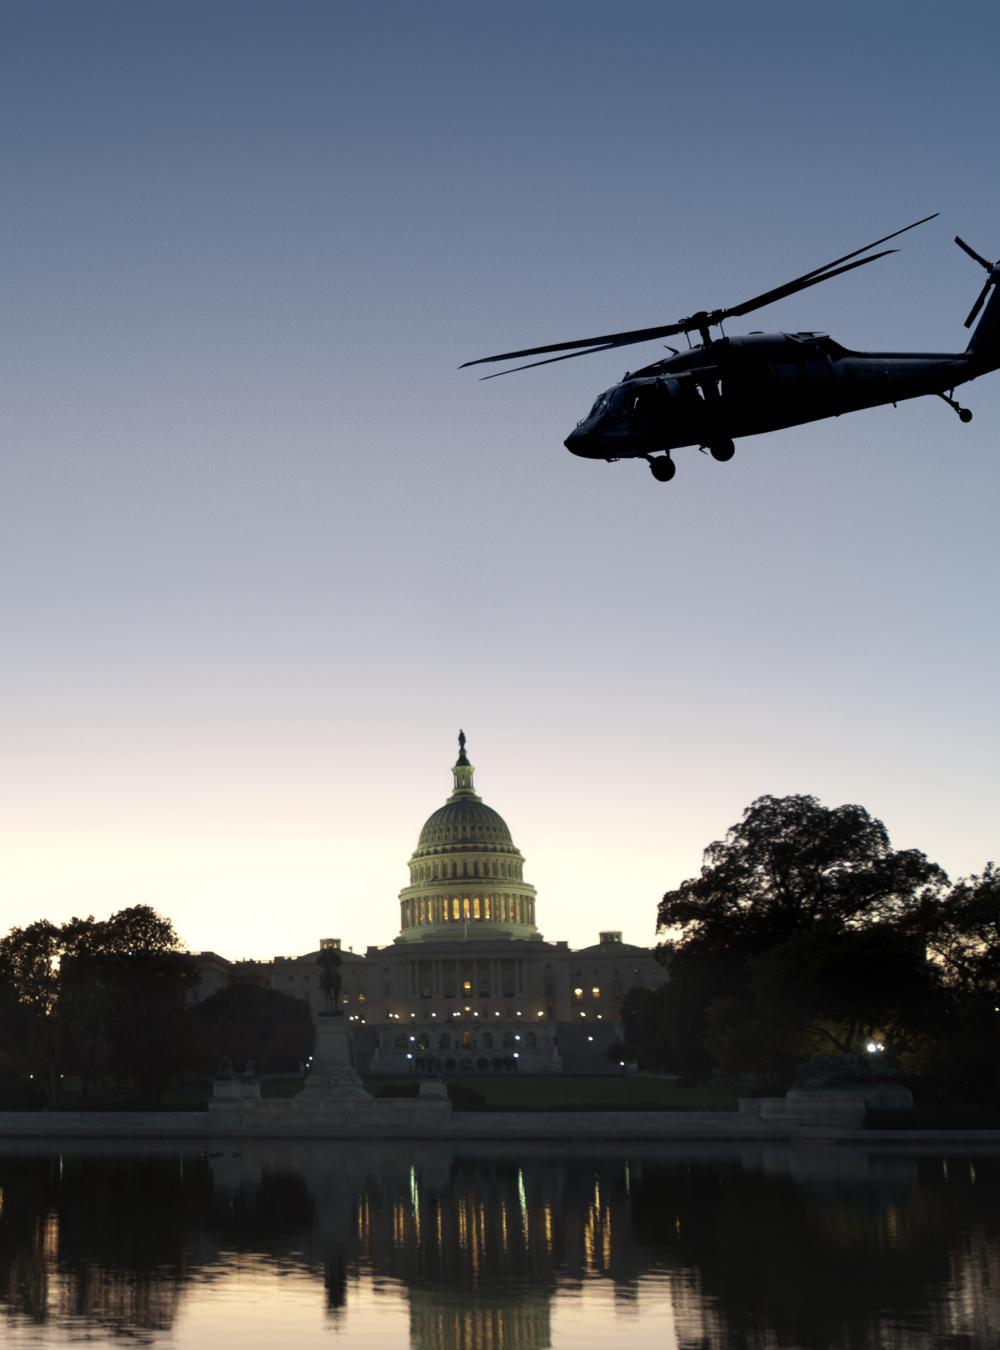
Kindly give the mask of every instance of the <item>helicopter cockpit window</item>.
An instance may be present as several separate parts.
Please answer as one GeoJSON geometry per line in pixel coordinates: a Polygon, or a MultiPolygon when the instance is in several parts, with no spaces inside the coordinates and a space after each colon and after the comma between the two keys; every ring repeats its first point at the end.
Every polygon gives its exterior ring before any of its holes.
{"type": "Polygon", "coordinates": [[[608,402],[608,393],[602,393],[596,400],[590,412],[589,417],[596,417],[606,409],[608,402]]]}

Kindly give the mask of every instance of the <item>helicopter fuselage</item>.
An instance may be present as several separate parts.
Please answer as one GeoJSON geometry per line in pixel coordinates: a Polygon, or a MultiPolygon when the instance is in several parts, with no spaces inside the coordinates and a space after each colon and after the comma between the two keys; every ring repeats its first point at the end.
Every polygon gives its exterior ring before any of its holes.
{"type": "Polygon", "coordinates": [[[767,432],[925,395],[946,393],[996,366],[977,352],[945,353],[857,352],[846,349],[823,333],[751,334],[715,340],[667,358],[625,376],[622,381],[602,394],[564,443],[573,453],[587,458],[611,460],[639,457],[688,445],[712,447],[731,444],[734,438],[767,432]]]}
{"type": "Polygon", "coordinates": [[[954,400],[955,388],[1000,367],[1000,262],[991,263],[957,235],[954,242],[988,274],[964,324],[973,330],[964,353],[852,352],[821,332],[759,333],[712,339],[713,328],[885,257],[896,249],[873,250],[934,218],[932,214],[733,306],[699,311],[675,322],[513,350],[463,363],[465,367],[532,357],[541,358],[496,374],[505,374],[680,334],[698,334],[702,342],[631,373],[598,397],[589,413],[566,438],[565,446],[576,455],[595,460],[646,459],[654,478],[665,483],[675,476],[671,450],[692,444],[708,450],[716,461],[733,458],[735,438],[768,432],[927,395],[939,395],[967,424],[973,414],[954,400]]]}

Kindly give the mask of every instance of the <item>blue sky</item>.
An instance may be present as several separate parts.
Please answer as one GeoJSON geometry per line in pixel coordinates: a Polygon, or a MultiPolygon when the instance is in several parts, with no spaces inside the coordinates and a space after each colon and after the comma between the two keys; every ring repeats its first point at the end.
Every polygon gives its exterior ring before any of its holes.
{"type": "Polygon", "coordinates": [[[623,363],[613,352],[482,384],[458,363],[505,348],[660,322],[753,294],[936,209],[941,218],[904,237],[898,255],[753,316],[745,327],[821,329],[852,348],[958,350],[982,273],[950,242],[957,231],[987,257],[1000,253],[1000,195],[994,171],[999,18],[983,5],[716,5],[647,4],[7,3],[0,14],[0,154],[4,168],[0,532],[2,821],[0,900],[4,924],[150,902],[172,916],[189,944],[235,955],[304,951],[326,934],[357,946],[392,938],[406,862],[423,819],[448,793],[457,727],[464,725],[483,796],[507,817],[539,893],[539,924],[548,937],[584,942],[609,925],[650,941],[658,895],[698,869],[701,852],[761,793],[810,792],[831,804],[857,800],[957,877],[997,854],[996,498],[1000,376],[965,391],[976,418],[967,428],[933,399],[743,441],[728,466],[682,450],[674,483],[656,485],[643,465],[578,462],[561,440],[623,363]]]}

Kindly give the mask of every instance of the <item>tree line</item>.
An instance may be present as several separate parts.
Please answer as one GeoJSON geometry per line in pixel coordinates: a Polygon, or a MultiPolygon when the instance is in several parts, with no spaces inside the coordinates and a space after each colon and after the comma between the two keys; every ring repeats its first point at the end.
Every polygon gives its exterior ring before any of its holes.
{"type": "Polygon", "coordinates": [[[0,1107],[108,1104],[122,1101],[158,1105],[165,1087],[177,1077],[209,1077],[226,1054],[239,1065],[253,1058],[261,1070],[294,1070],[312,1049],[312,1020],[307,1004],[284,994],[239,981],[200,1002],[190,1002],[200,977],[196,961],[181,949],[172,923],[147,905],[137,905],[112,914],[109,919],[73,918],[59,926],[46,920],[11,929],[0,941],[0,1107]]]}
{"type": "Polygon", "coordinates": [[[664,894],[658,909],[659,955],[670,975],[660,990],[631,990],[624,1011],[627,1052],[645,1066],[676,1073],[692,1083],[718,1075],[748,1079],[779,1092],[795,1081],[803,1063],[821,1055],[875,1071],[894,1065],[936,1099],[1000,1104],[1000,872],[991,862],[978,874],[954,883],[919,850],[894,850],[884,825],[858,804],[828,808],[809,795],[758,798],[722,839],[707,846],[700,874],[664,894]]]}
{"type": "MultiPolygon", "coordinates": [[[[626,1053],[647,1068],[669,1071],[692,1083],[721,1075],[779,1091],[794,1081],[802,1064],[820,1055],[882,1069],[890,1062],[942,1099],[1000,1104],[1000,876],[994,864],[955,884],[919,850],[894,850],[884,825],[859,805],[826,808],[811,796],[765,797],[756,800],[722,840],[708,845],[700,874],[665,894],[658,908],[659,955],[670,976],[658,990],[630,990],[624,1005],[626,1053]]],[[[71,1083],[74,1102],[107,1101],[115,1091],[155,1105],[172,1078],[210,1076],[223,1056],[275,1072],[295,1070],[312,1050],[312,1019],[306,1002],[240,980],[196,1003],[197,962],[181,950],[171,921],[140,904],[102,920],[74,918],[59,926],[43,919],[0,937],[0,1106],[61,1104],[71,1083]]]]}

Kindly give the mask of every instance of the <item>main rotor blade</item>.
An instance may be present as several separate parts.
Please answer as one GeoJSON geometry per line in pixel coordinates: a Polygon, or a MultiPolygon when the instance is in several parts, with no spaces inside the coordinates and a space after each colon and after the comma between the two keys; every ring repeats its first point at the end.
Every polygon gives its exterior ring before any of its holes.
{"type": "Polygon", "coordinates": [[[805,279],[826,271],[852,259],[926,222],[937,217],[941,213],[935,212],[930,215],[897,230],[864,246],[835,259],[795,279],[797,281],[805,279]]]}
{"type": "MultiPolygon", "coordinates": [[[[600,351],[606,351],[625,344],[614,342],[602,346],[586,348],[559,356],[551,357],[541,361],[532,362],[500,372],[495,372],[484,377],[480,377],[481,381],[497,378],[504,375],[518,371],[594,353],[600,351]]],[[[484,360],[497,359],[501,358],[484,358],[484,360]]],[[[471,362],[467,365],[477,364],[477,362],[471,362]]]]}
{"type": "Polygon", "coordinates": [[[985,300],[992,285],[994,284],[992,276],[989,276],[964,323],[967,328],[971,327],[979,312],[985,300]]]}
{"type": "MultiPolygon", "coordinates": [[[[630,330],[579,340],[556,343],[508,352],[470,361],[462,364],[459,369],[481,364],[579,348],[596,349],[644,341],[685,331],[684,322],[637,330],[630,330]]],[[[586,354],[582,351],[575,354],[586,354]]]]}
{"type": "Polygon", "coordinates": [[[938,212],[925,217],[847,254],[837,258],[794,279],[737,306],[720,311],[724,317],[736,317],[785,297],[809,286],[875,260],[897,250],[887,250],[852,263],[848,260],[858,258],[862,254],[936,217],[938,212]]]}
{"type": "Polygon", "coordinates": [[[865,258],[858,259],[831,270],[807,274],[772,290],[761,294],[737,306],[718,312],[721,318],[737,317],[774,302],[836,276],[872,262],[897,251],[893,250],[885,250],[865,258]]]}
{"type": "Polygon", "coordinates": [[[988,271],[992,271],[992,264],[987,261],[958,236],[955,236],[955,243],[962,249],[972,258],[988,271]]]}
{"type": "MultiPolygon", "coordinates": [[[[734,307],[699,313],[674,323],[636,330],[629,330],[577,340],[549,344],[506,352],[462,363],[459,370],[476,365],[556,352],[574,355],[647,341],[707,327],[729,317],[740,316],[825,280],[878,259],[897,250],[888,250],[851,262],[863,253],[936,217],[939,213],[932,214],[795,278],[781,286],[761,294],[734,307]]],[[[569,357],[560,356],[514,368],[501,373],[509,373],[569,357]]]]}

